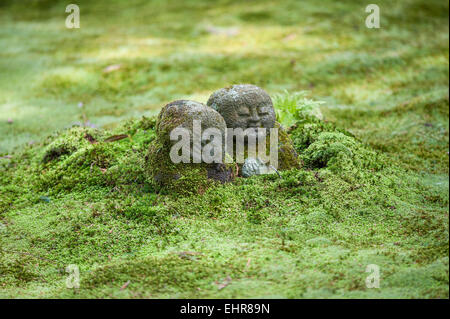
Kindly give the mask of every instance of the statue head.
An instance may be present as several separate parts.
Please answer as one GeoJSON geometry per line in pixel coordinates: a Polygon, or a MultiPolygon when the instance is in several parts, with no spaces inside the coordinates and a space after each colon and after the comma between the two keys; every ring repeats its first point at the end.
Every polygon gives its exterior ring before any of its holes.
{"type": "Polygon", "coordinates": [[[156,126],[156,133],[161,136],[168,133],[176,127],[182,127],[188,129],[192,134],[194,120],[200,121],[202,133],[206,128],[216,128],[225,134],[226,126],[224,120],[220,114],[213,109],[199,102],[187,100],[178,100],[170,103],[163,107],[158,117],[158,120],[156,126]]]}
{"type": "Polygon", "coordinates": [[[178,100],[170,103],[163,107],[158,117],[156,128],[156,132],[160,140],[169,148],[178,142],[175,136],[181,132],[177,129],[184,129],[184,132],[188,133],[188,140],[183,140],[183,142],[187,142],[192,151],[201,156],[202,148],[212,142],[222,144],[220,157],[223,158],[225,155],[226,124],[222,116],[216,111],[210,107],[198,102],[187,100],[178,100]],[[198,140],[199,144],[194,142],[198,140]]]}
{"type": "Polygon", "coordinates": [[[207,104],[220,113],[225,120],[228,128],[240,128],[244,129],[251,128],[265,128],[269,129],[274,127],[276,119],[272,101],[267,92],[256,86],[248,84],[242,84],[220,89],[214,92],[210,97],[207,104]]]}
{"type": "Polygon", "coordinates": [[[156,124],[156,137],[150,144],[148,153],[146,157],[146,175],[154,181],[158,187],[162,186],[173,191],[183,193],[189,193],[203,190],[210,185],[207,180],[211,179],[222,182],[231,181],[234,177],[235,168],[224,161],[225,155],[226,124],[222,116],[212,108],[198,102],[186,100],[178,100],[165,105],[160,112],[156,124]]]}

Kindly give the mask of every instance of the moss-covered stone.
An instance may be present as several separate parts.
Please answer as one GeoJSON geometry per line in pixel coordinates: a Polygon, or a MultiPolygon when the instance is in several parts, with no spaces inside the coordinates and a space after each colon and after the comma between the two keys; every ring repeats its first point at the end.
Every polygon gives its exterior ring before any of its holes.
{"type": "MultiPolygon", "coordinates": [[[[222,183],[232,181],[235,175],[235,165],[222,163],[193,163],[192,156],[193,146],[192,139],[193,121],[197,120],[201,121],[201,129],[202,133],[206,128],[218,128],[223,135],[223,151],[225,150],[224,143],[226,128],[225,122],[220,114],[213,109],[207,106],[197,102],[184,100],[180,100],[169,103],[163,108],[158,116],[156,127],[157,138],[150,145],[146,158],[146,175],[151,182],[153,182],[156,189],[164,191],[189,194],[192,193],[202,193],[209,187],[218,182],[222,183]],[[170,138],[170,132],[177,127],[182,127],[186,129],[190,132],[191,143],[190,147],[191,151],[190,163],[174,163],[170,157],[170,150],[174,143],[170,138]]],[[[222,158],[225,159],[225,151],[222,158]]]]}
{"type": "MultiPolygon", "coordinates": [[[[286,130],[277,122],[275,122],[275,126],[278,130],[278,164],[272,166],[277,166],[276,169],[281,171],[285,170],[289,170],[295,168],[300,169],[302,166],[302,162],[298,155],[296,150],[286,130]]],[[[239,175],[242,176],[242,168],[244,163],[240,163],[237,159],[237,155],[235,149],[232,154],[234,160],[237,164],[239,168],[239,175]]],[[[266,153],[267,157],[270,157],[270,134],[267,134],[266,139],[266,153]]],[[[244,159],[248,159],[249,153],[248,144],[244,144],[244,159]]]]}
{"type": "MultiPolygon", "coordinates": [[[[293,145],[287,133],[278,122],[275,121],[275,112],[271,98],[267,92],[261,88],[254,85],[246,84],[240,84],[220,89],[214,92],[210,97],[207,104],[219,112],[224,118],[228,128],[240,128],[247,131],[248,136],[253,135],[258,136],[257,134],[247,130],[254,128],[266,128],[266,155],[270,154],[270,129],[274,128],[278,129],[278,161],[275,166],[280,170],[286,170],[294,168],[300,168],[301,165],[293,145]]],[[[249,154],[247,140],[244,146],[244,159],[247,159],[249,154]]],[[[237,155],[235,151],[231,151],[234,160],[236,161],[237,155]]],[[[241,174],[243,163],[238,163],[241,174]]]]}
{"type": "Polygon", "coordinates": [[[272,101],[268,93],[262,89],[254,85],[248,84],[240,84],[217,90],[212,94],[208,100],[207,105],[212,107],[220,113],[226,121],[227,127],[232,128],[240,128],[244,129],[254,127],[273,128],[275,123],[275,113],[272,101]]]}

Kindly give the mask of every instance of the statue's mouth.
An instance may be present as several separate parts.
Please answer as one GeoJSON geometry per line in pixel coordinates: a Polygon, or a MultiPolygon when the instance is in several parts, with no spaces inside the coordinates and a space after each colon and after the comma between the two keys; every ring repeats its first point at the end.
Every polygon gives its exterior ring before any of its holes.
{"type": "Polygon", "coordinates": [[[248,123],[248,127],[251,128],[259,128],[261,127],[261,123],[260,122],[257,122],[253,123],[248,123]]]}

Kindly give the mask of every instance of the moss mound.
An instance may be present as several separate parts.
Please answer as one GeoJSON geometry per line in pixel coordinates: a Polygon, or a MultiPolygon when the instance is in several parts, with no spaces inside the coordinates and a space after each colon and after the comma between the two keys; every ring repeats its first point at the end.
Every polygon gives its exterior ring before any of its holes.
{"type": "Polygon", "coordinates": [[[116,186],[123,187],[128,184],[132,186],[148,184],[145,179],[143,169],[145,156],[148,146],[155,136],[154,130],[155,118],[144,118],[138,121],[129,121],[120,126],[115,131],[110,131],[77,126],[54,134],[41,143],[24,149],[8,162],[1,162],[7,170],[19,167],[22,173],[11,176],[5,174],[4,179],[8,178],[11,183],[24,183],[31,186],[34,191],[50,194],[82,190],[90,186],[116,186]]]}
{"type": "Polygon", "coordinates": [[[386,159],[385,158],[357,139],[350,133],[344,130],[335,128],[335,125],[321,121],[313,117],[307,117],[292,127],[290,131],[298,153],[306,168],[313,169],[327,168],[336,172],[341,171],[369,170],[378,171],[385,167],[386,159]]]}
{"type": "Polygon", "coordinates": [[[163,163],[171,163],[161,140],[156,137],[156,118],[144,118],[127,122],[111,131],[74,127],[51,136],[41,143],[25,147],[11,158],[1,160],[0,193],[0,282],[6,290],[0,290],[0,296],[12,296],[18,291],[27,296],[37,296],[41,293],[37,286],[50,285],[45,296],[64,297],[228,297],[275,296],[297,298],[321,295],[325,286],[333,296],[376,296],[364,288],[364,265],[374,263],[387,270],[383,277],[384,293],[391,296],[419,297],[448,297],[448,194],[435,185],[443,181],[425,179],[395,166],[385,155],[373,150],[346,131],[314,118],[302,118],[285,133],[288,154],[297,154],[303,166],[280,171],[281,178],[274,174],[240,178],[224,184],[208,175],[213,173],[203,166],[164,166],[164,171],[181,176],[162,186],[157,184],[149,173],[163,163]],[[65,266],[75,263],[80,266],[83,290],[72,292],[64,288],[65,266]],[[159,268],[170,281],[155,286],[159,275],[150,271],[148,280],[140,280],[142,272],[149,264],[159,268]],[[193,270],[186,281],[178,282],[176,273],[185,269],[193,270]],[[217,287],[228,276],[233,279],[229,288],[217,291],[217,287]],[[286,275],[295,265],[309,276],[286,275]],[[256,289],[246,289],[250,275],[256,289]],[[123,291],[117,288],[131,280],[129,287],[123,291]],[[278,283],[267,290],[267,281],[278,283]],[[321,278],[316,277],[317,267],[321,268],[321,278]],[[120,269],[121,275],[115,275],[113,269],[120,269]],[[336,281],[342,288],[333,290],[336,281]]]}
{"type": "Polygon", "coordinates": [[[296,168],[298,169],[302,167],[300,158],[299,158],[294,145],[286,131],[277,121],[274,126],[278,129],[278,140],[279,138],[278,150],[279,170],[287,170],[291,169],[296,168]]]}

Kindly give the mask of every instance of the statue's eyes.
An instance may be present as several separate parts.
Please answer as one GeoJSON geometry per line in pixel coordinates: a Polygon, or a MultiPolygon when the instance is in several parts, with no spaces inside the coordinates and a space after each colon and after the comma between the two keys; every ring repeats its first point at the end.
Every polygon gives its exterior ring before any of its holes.
{"type": "Polygon", "coordinates": [[[264,115],[269,113],[269,111],[268,107],[260,107],[259,110],[259,114],[264,114],[264,115]]]}
{"type": "Polygon", "coordinates": [[[249,110],[246,108],[242,108],[238,110],[238,114],[241,116],[249,116],[250,114],[249,110]]]}

